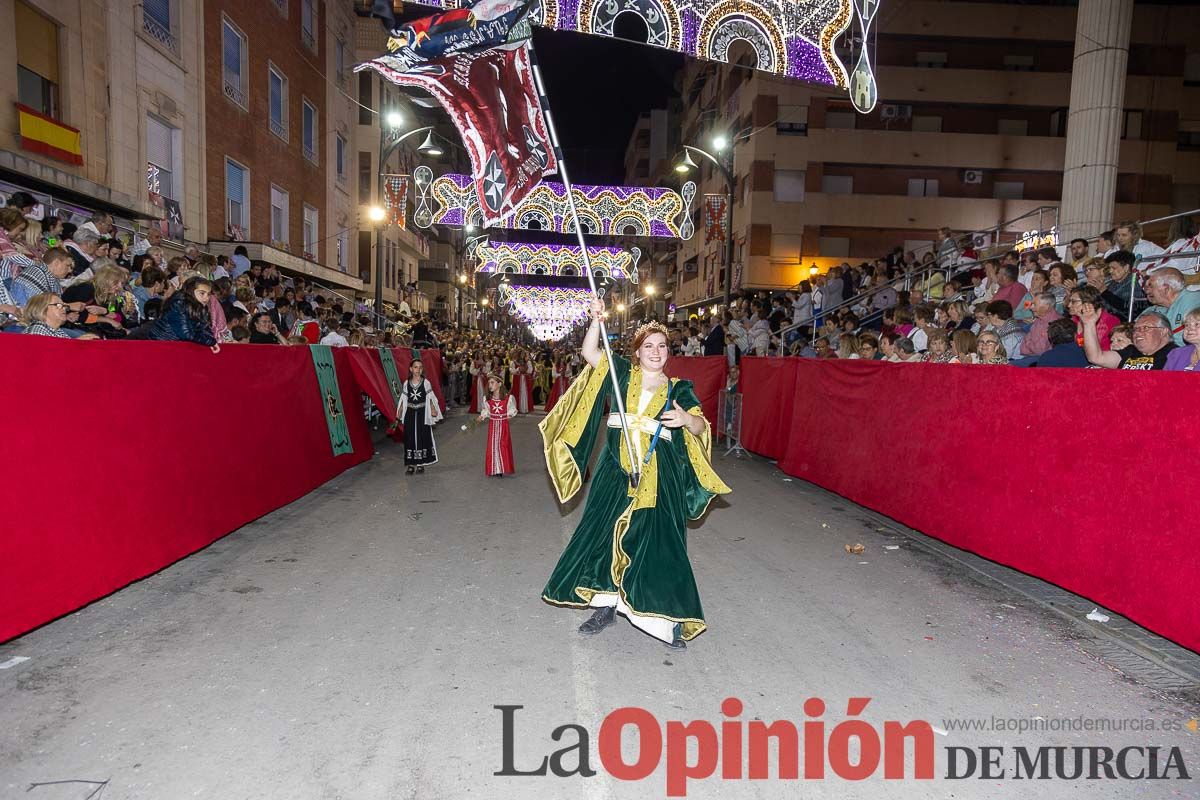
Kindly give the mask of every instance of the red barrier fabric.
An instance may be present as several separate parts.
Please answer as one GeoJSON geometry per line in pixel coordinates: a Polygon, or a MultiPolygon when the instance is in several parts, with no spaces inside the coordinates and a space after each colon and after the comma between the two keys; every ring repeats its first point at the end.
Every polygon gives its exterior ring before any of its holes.
{"type": "Polygon", "coordinates": [[[743,357],[740,362],[740,385],[742,409],[741,442],[746,449],[772,459],[783,457],[789,438],[788,434],[791,423],[791,408],[792,396],[796,389],[796,364],[801,359],[793,358],[743,357]]]}
{"type": "Polygon", "coordinates": [[[345,348],[346,358],[363,393],[367,394],[375,405],[389,422],[395,421],[397,405],[386,377],[378,351],[373,349],[345,348]]]}
{"type": "Polygon", "coordinates": [[[724,387],[727,373],[727,360],[722,356],[693,356],[691,357],[673,357],[667,360],[665,371],[670,378],[691,380],[702,406],[704,414],[712,426],[717,424],[718,395],[724,387]]]}
{"type": "MultiPolygon", "coordinates": [[[[1186,647],[1200,651],[1200,606],[1194,594],[1200,583],[1200,560],[1193,556],[1195,497],[1187,487],[1200,464],[1200,433],[1189,423],[1191,410],[1200,407],[1200,382],[1186,374],[841,361],[790,359],[795,377],[786,450],[780,468],[951,544],[1058,585],[1117,612],[1186,647]]],[[[771,374],[760,365],[745,374],[758,377],[771,374]]],[[[745,386],[747,400],[760,388],[745,386]]]]}
{"type": "Polygon", "coordinates": [[[344,347],[333,350],[354,453],[333,457],[311,354],[306,347],[227,345],[218,354],[189,343],[74,341],[34,336],[0,335],[0,363],[4,363],[11,408],[0,467],[0,610],[0,642],[16,636],[158,570],[251,521],[302,496],[349,468],[370,458],[374,449],[358,401],[360,389],[344,347]]]}

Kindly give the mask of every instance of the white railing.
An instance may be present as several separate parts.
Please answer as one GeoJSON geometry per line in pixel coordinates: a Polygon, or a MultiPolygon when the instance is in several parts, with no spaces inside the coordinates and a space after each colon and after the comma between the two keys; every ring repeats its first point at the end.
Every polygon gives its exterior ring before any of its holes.
{"type": "Polygon", "coordinates": [[[245,94],[241,87],[241,81],[239,77],[226,72],[224,76],[223,87],[224,94],[232,101],[245,108],[246,104],[245,94]]]}
{"type": "Polygon", "coordinates": [[[285,142],[289,141],[289,128],[281,121],[271,119],[269,122],[270,131],[285,142]]]}
{"type": "Polygon", "coordinates": [[[176,56],[180,55],[178,41],[171,31],[151,15],[143,10],[143,31],[176,56]]]}

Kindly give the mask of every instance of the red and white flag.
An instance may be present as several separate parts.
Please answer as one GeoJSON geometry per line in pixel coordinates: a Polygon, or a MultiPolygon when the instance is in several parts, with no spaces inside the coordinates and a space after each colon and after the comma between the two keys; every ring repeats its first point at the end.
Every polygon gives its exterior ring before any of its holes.
{"type": "Polygon", "coordinates": [[[545,176],[557,171],[557,164],[531,66],[532,57],[524,13],[529,4],[500,0],[483,0],[471,6],[474,22],[464,28],[460,19],[444,21],[453,11],[403,28],[420,30],[416,33],[406,32],[402,37],[405,47],[356,67],[356,71],[371,68],[396,85],[417,87],[429,92],[449,114],[463,139],[471,164],[484,227],[495,225],[508,216],[545,176]],[[495,37],[488,41],[479,41],[491,14],[497,14],[495,37]],[[439,49],[447,40],[452,42],[451,55],[437,56],[439,49]],[[451,30],[439,38],[422,35],[427,31],[451,30]],[[455,41],[467,31],[474,39],[468,44],[455,41]],[[419,41],[421,52],[416,56],[408,43],[419,41]]]}

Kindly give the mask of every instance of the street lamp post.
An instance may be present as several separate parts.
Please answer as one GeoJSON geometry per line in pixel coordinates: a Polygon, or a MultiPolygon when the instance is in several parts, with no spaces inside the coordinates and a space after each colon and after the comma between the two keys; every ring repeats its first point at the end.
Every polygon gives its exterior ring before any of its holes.
{"type": "MultiPolygon", "coordinates": [[[[728,164],[707,151],[690,145],[684,145],[686,155],[684,160],[675,167],[679,173],[686,173],[697,166],[690,156],[694,154],[704,157],[714,164],[725,181],[728,189],[728,196],[726,214],[726,248],[724,292],[724,305],[727,309],[731,303],[734,248],[733,239],[733,214],[734,194],[736,190],[736,180],[732,173],[733,159],[733,147],[728,148],[728,164]]],[[[725,151],[728,144],[724,137],[718,137],[714,143],[718,151],[725,151]]]]}
{"type": "Polygon", "coordinates": [[[430,155],[440,155],[441,151],[432,140],[433,126],[422,127],[401,135],[396,135],[403,120],[398,111],[390,111],[380,117],[380,151],[377,176],[379,205],[372,208],[370,214],[371,219],[376,222],[376,244],[374,300],[377,319],[383,320],[383,252],[384,248],[383,233],[385,227],[386,213],[382,206],[385,191],[384,178],[387,161],[404,141],[423,133],[427,135],[426,141],[422,144],[419,150],[430,155]],[[394,138],[389,144],[387,140],[389,130],[394,138]]]}

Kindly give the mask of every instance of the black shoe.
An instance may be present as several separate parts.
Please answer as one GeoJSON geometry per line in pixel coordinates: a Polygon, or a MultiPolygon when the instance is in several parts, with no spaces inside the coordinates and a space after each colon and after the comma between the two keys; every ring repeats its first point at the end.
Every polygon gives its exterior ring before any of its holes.
{"type": "Polygon", "coordinates": [[[579,627],[579,632],[588,636],[597,634],[614,622],[615,616],[615,606],[597,609],[590,618],[579,627]]]}
{"type": "Polygon", "coordinates": [[[416,469],[416,473],[419,474],[424,474],[425,470],[423,466],[418,466],[416,469]]]}
{"type": "Polygon", "coordinates": [[[681,636],[681,625],[676,623],[673,631],[674,639],[666,645],[669,647],[678,650],[686,649],[686,643],[681,636]]]}
{"type": "Polygon", "coordinates": [[[414,474],[414,469],[416,469],[412,466],[408,466],[406,469],[406,475],[410,475],[414,474]]]}

